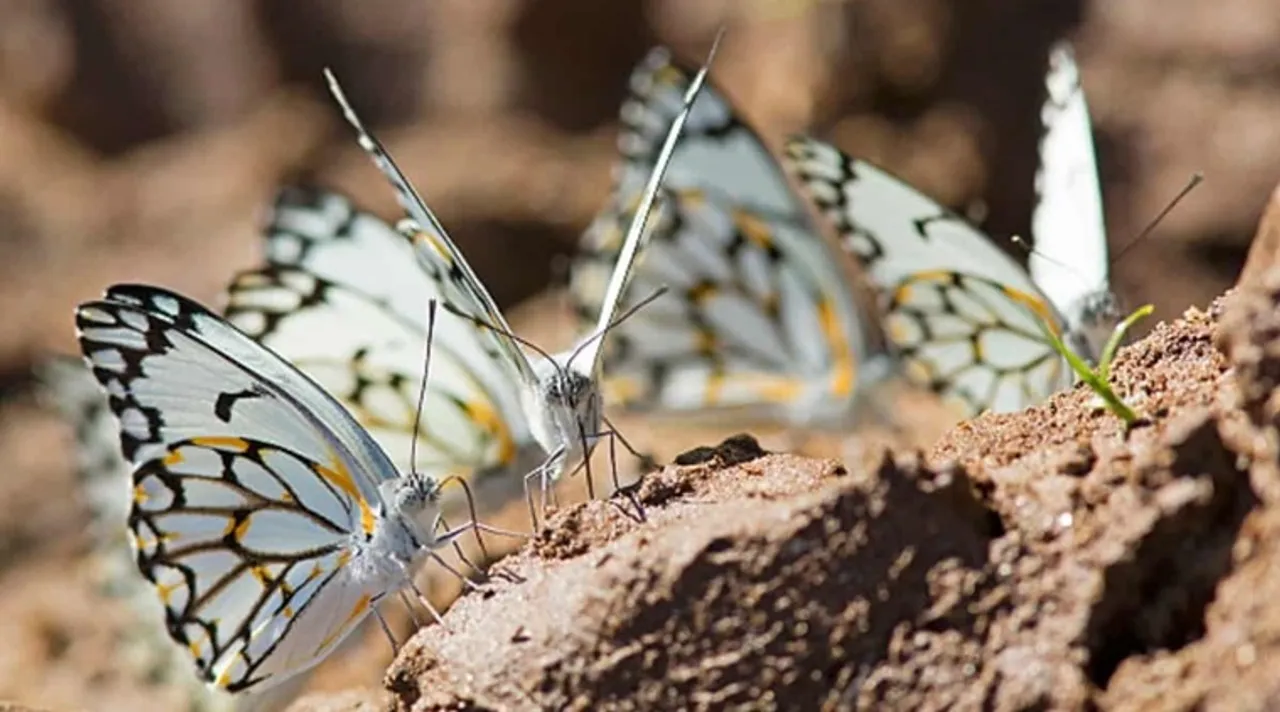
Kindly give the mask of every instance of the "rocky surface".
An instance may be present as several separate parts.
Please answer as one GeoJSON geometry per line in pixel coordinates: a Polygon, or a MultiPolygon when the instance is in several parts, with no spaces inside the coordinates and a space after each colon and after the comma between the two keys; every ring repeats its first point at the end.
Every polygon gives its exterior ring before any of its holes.
{"type": "Polygon", "coordinates": [[[392,666],[385,681],[399,709],[800,708],[985,709],[1267,709],[1280,702],[1280,644],[1273,633],[1280,611],[1265,594],[1280,563],[1275,446],[1280,343],[1276,319],[1280,269],[1261,286],[1217,301],[1208,312],[1192,311],[1121,352],[1113,383],[1145,417],[1128,429],[1081,387],[1022,413],[982,417],[954,429],[925,454],[890,453],[855,464],[763,453],[748,436],[695,452],[644,481],[645,522],[609,502],[582,503],[558,515],[541,537],[495,568],[500,573],[483,593],[465,595],[446,616],[447,627],[421,631],[392,666]]]}

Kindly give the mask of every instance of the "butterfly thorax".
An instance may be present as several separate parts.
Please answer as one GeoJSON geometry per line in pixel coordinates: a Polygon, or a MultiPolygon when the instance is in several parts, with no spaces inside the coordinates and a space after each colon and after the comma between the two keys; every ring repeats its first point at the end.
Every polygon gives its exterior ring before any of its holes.
{"type": "Polygon", "coordinates": [[[380,483],[379,490],[385,511],[370,536],[354,535],[353,547],[359,554],[352,559],[353,575],[360,580],[379,579],[393,581],[404,578],[412,569],[418,558],[429,552],[437,537],[437,529],[440,519],[438,483],[430,477],[415,472],[380,483]]]}
{"type": "Polygon", "coordinates": [[[524,409],[535,438],[554,462],[548,464],[550,477],[555,480],[566,465],[589,454],[597,439],[602,419],[602,397],[591,376],[576,366],[569,355],[558,355],[552,360],[541,360],[534,365],[537,381],[536,392],[525,398],[524,409]]]}
{"type": "Polygon", "coordinates": [[[1107,341],[1123,317],[1119,300],[1114,293],[1106,289],[1099,289],[1087,293],[1067,308],[1065,316],[1068,327],[1066,335],[1066,343],[1072,350],[1092,364],[1097,363],[1107,341]]]}

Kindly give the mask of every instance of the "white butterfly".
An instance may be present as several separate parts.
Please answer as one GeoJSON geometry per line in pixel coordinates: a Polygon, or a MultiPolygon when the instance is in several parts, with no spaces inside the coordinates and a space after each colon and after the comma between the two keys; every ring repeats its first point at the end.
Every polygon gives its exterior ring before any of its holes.
{"type": "MultiPolygon", "coordinates": [[[[823,238],[774,157],[716,89],[709,85],[695,101],[683,139],[676,149],[664,185],[664,208],[629,289],[627,304],[664,284],[672,290],[617,328],[606,362],[610,397],[630,407],[688,416],[714,415],[730,409],[739,416],[806,424],[841,424],[850,417],[860,386],[884,375],[888,361],[874,358],[882,349],[876,323],[855,290],[856,267],[835,242],[823,238]]],[[[640,185],[658,156],[657,140],[671,123],[690,82],[689,72],[673,63],[666,49],[652,50],[630,77],[630,95],[621,110],[620,162],[611,201],[585,232],[569,285],[580,317],[586,318],[600,308],[604,272],[616,260],[640,185]]]]}
{"type": "MultiPolygon", "coordinates": [[[[540,477],[544,503],[548,484],[557,480],[570,465],[588,457],[598,440],[611,433],[603,429],[602,401],[598,385],[601,374],[601,342],[619,314],[622,294],[644,237],[644,225],[694,98],[700,89],[707,69],[705,65],[682,99],[682,110],[667,130],[665,144],[647,183],[644,198],[614,266],[593,330],[568,351],[532,360],[488,293],[456,245],[381,144],[365,128],[346,99],[332,74],[326,73],[332,93],[342,107],[347,120],[357,131],[359,142],[394,187],[399,202],[409,217],[397,226],[400,233],[412,238],[418,259],[447,312],[442,314],[440,340],[445,351],[455,343],[484,344],[491,376],[486,386],[506,402],[519,403],[519,417],[511,406],[503,411],[509,433],[528,434],[546,457],[545,463],[527,475],[540,477]]],[[[441,382],[463,385],[461,378],[446,376],[441,382]]],[[[382,275],[373,271],[368,278],[378,280],[382,275]]],[[[469,356],[461,364],[474,363],[469,356]]],[[[716,51],[713,45],[707,64],[716,51]]],[[[531,517],[535,517],[530,499],[531,517]]]]}
{"type": "Polygon", "coordinates": [[[290,364],[186,297],[152,286],[116,285],[99,301],[80,305],[76,317],[82,351],[119,421],[122,451],[133,467],[133,500],[128,520],[139,568],[160,596],[170,637],[187,648],[206,680],[231,693],[268,688],[312,667],[336,647],[383,597],[410,583],[411,572],[430,552],[468,528],[439,532],[438,483],[416,472],[401,477],[385,453],[338,402],[290,364]]]}
{"type": "MultiPolygon", "coordinates": [[[[517,453],[487,390],[461,378],[439,379],[459,369],[458,339],[433,352],[434,379],[426,393],[427,410],[434,414],[430,433],[419,423],[416,447],[411,447],[426,339],[420,313],[432,294],[429,281],[415,263],[411,243],[376,217],[356,210],[345,197],[289,185],[280,191],[265,227],[267,266],[238,276],[229,289],[225,315],[229,321],[282,356],[332,393],[377,441],[399,471],[443,472],[480,470],[471,483],[481,505],[503,503],[518,491],[519,478],[483,476],[499,464],[523,473],[542,461],[542,453],[517,453]],[[415,451],[420,455],[410,464],[408,455],[415,451]]],[[[51,401],[76,428],[78,468],[90,513],[96,563],[107,594],[126,598],[139,611],[130,639],[138,639],[146,667],[164,671],[165,680],[199,682],[186,651],[173,644],[163,626],[163,608],[149,582],[139,576],[125,532],[132,500],[131,465],[121,455],[118,425],[100,388],[81,359],[51,361],[42,373],[51,401]]],[[[248,710],[246,701],[194,683],[189,694],[198,708],[248,710]]],[[[270,689],[256,709],[283,706],[296,692],[304,676],[297,676],[270,689]]],[[[460,490],[444,490],[439,505],[450,521],[466,513],[460,490]]],[[[468,354],[479,367],[486,362],[482,355],[468,354]]]]}
{"type": "Polygon", "coordinates": [[[1045,125],[1037,187],[1040,195],[1034,218],[1036,253],[1028,271],[967,222],[901,181],[875,167],[811,138],[795,138],[787,144],[788,166],[835,225],[848,251],[859,258],[867,275],[886,296],[886,333],[900,354],[908,377],[960,402],[970,412],[1016,410],[1041,401],[1050,394],[1074,383],[1074,374],[1042,332],[1047,326],[1087,360],[1095,360],[1119,318],[1118,301],[1108,288],[1106,244],[1088,115],[1071,51],[1065,44],[1054,46],[1047,78],[1048,96],[1042,115],[1045,125]]]}

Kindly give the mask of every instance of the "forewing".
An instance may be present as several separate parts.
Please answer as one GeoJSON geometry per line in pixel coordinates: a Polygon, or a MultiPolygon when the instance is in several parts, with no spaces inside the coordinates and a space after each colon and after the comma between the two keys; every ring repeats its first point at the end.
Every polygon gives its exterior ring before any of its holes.
{"type": "Polygon", "coordinates": [[[481,319],[493,328],[486,330],[486,336],[509,364],[518,371],[525,385],[535,385],[537,380],[528,359],[512,336],[513,332],[493,300],[460,251],[448,236],[442,225],[379,141],[368,132],[346,98],[333,75],[326,70],[326,77],[333,95],[340,105],[346,119],[356,131],[359,143],[394,188],[398,201],[410,218],[398,226],[399,231],[413,238],[420,263],[434,281],[446,302],[462,312],[481,319]]]}
{"type": "Polygon", "coordinates": [[[357,531],[372,515],[368,513],[377,496],[377,482],[398,476],[393,465],[340,404],[299,371],[201,306],[177,294],[154,287],[119,285],[110,288],[103,300],[81,305],[75,314],[82,352],[109,399],[110,407],[119,421],[122,453],[136,467],[167,452],[174,443],[197,438],[238,438],[250,433],[329,467],[334,481],[352,500],[350,528],[357,531]]]}
{"type": "Polygon", "coordinates": [[[1035,249],[1029,259],[1029,269],[1036,283],[1061,310],[1070,309],[1089,293],[1108,288],[1108,255],[1103,209],[1089,114],[1071,46],[1062,41],[1051,48],[1046,84],[1047,96],[1041,111],[1043,130],[1040,146],[1040,165],[1036,177],[1037,203],[1031,218],[1035,249]]]}
{"type": "MultiPolygon", "coordinates": [[[[763,219],[803,224],[808,218],[804,207],[796,198],[780,166],[756,132],[741,119],[720,90],[709,79],[694,102],[664,180],[664,187],[675,191],[696,190],[719,196],[722,200],[754,212],[763,219]]],[[[638,195],[654,168],[666,133],[679,113],[695,73],[673,61],[667,48],[655,48],[642,60],[631,76],[628,97],[621,108],[621,131],[618,144],[623,159],[615,170],[615,192],[626,197],[638,195]]]]}
{"type": "Polygon", "coordinates": [[[655,207],[667,172],[671,165],[684,128],[688,123],[694,103],[705,84],[708,72],[723,33],[717,35],[706,61],[682,95],[679,111],[667,127],[662,145],[657,153],[642,190],[638,206],[628,223],[617,259],[605,288],[596,324],[588,336],[575,350],[585,362],[590,364],[588,371],[594,380],[601,374],[602,341],[606,331],[612,327],[621,307],[635,266],[647,237],[647,224],[655,207]]]}
{"type": "Polygon", "coordinates": [[[519,373],[495,346],[492,335],[449,313],[438,315],[432,350],[432,378],[428,381],[421,418],[417,417],[426,345],[426,311],[429,300],[442,298],[439,282],[421,270],[411,242],[375,216],[356,210],[343,196],[289,187],[280,194],[267,230],[268,265],[238,276],[229,290],[227,319],[317,381],[346,406],[403,471],[410,469],[409,454],[416,448],[415,470],[425,472],[465,471],[512,464],[517,446],[530,438],[519,407],[519,373]]]}
{"type": "Polygon", "coordinates": [[[122,448],[134,467],[130,524],[139,568],[152,583],[165,609],[169,635],[187,647],[205,677],[232,693],[260,688],[303,671],[320,660],[355,623],[377,589],[354,595],[349,572],[343,572],[355,540],[373,535],[381,507],[376,490],[377,482],[397,475],[392,465],[338,403],[290,365],[194,302],[173,293],[152,287],[116,286],[100,301],[82,305],[77,312],[81,348],[120,422],[122,448]],[[316,643],[307,652],[294,651],[290,623],[321,600],[353,613],[353,621],[331,616],[307,629],[301,639],[316,643]],[[317,642],[312,627],[327,631],[317,642]]]}
{"type": "MultiPolygon", "coordinates": [[[[814,412],[813,406],[843,408],[852,390],[855,364],[869,352],[865,324],[852,296],[843,260],[813,227],[809,215],[766,146],[709,80],[696,98],[666,173],[663,210],[650,221],[657,225],[639,260],[623,302],[626,309],[664,285],[673,291],[632,315],[610,335],[622,343],[610,348],[606,370],[611,397],[637,407],[686,412],[731,408],[776,417],[780,408],[814,412]]],[[[621,110],[620,163],[615,170],[615,191],[609,203],[584,234],[570,286],[579,316],[587,324],[598,313],[604,283],[622,247],[624,230],[632,220],[641,185],[654,168],[661,140],[678,114],[694,74],[672,61],[668,51],[657,47],[633,71],[629,95],[621,110]]]]}

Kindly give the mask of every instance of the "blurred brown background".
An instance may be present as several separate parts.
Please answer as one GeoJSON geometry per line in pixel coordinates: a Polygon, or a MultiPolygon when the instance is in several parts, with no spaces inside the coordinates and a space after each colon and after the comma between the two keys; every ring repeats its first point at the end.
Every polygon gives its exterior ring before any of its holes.
{"type": "MultiPolygon", "coordinates": [[[[84,513],[72,492],[66,429],[25,397],[28,367],[45,351],[73,352],[72,308],[116,281],[146,281],[171,286],[207,301],[257,253],[257,224],[279,181],[302,178],[347,191],[367,208],[394,218],[392,192],[360,152],[325,92],[319,70],[331,65],[355,105],[417,184],[500,301],[510,306],[547,288],[557,255],[566,255],[607,192],[618,108],[631,67],[653,44],[667,44],[688,61],[698,62],[721,21],[730,27],[713,76],[771,142],[805,129],[891,169],[1001,237],[1028,231],[1046,48],[1060,35],[1074,38],[1095,123],[1112,248],[1130,241],[1197,170],[1207,180],[1113,270],[1119,293],[1131,306],[1152,300],[1164,319],[1211,298],[1233,281],[1263,205],[1280,172],[1280,6],[1272,0],[718,0],[327,0],[4,0],[0,5],[0,392],[0,637],[0,696],[57,709],[102,709],[103,691],[119,683],[100,632],[105,614],[73,581],[84,513]]],[[[326,675],[324,685],[375,684],[381,660],[346,677],[326,675]]],[[[563,323],[551,300],[531,312],[535,330],[563,323]]]]}

